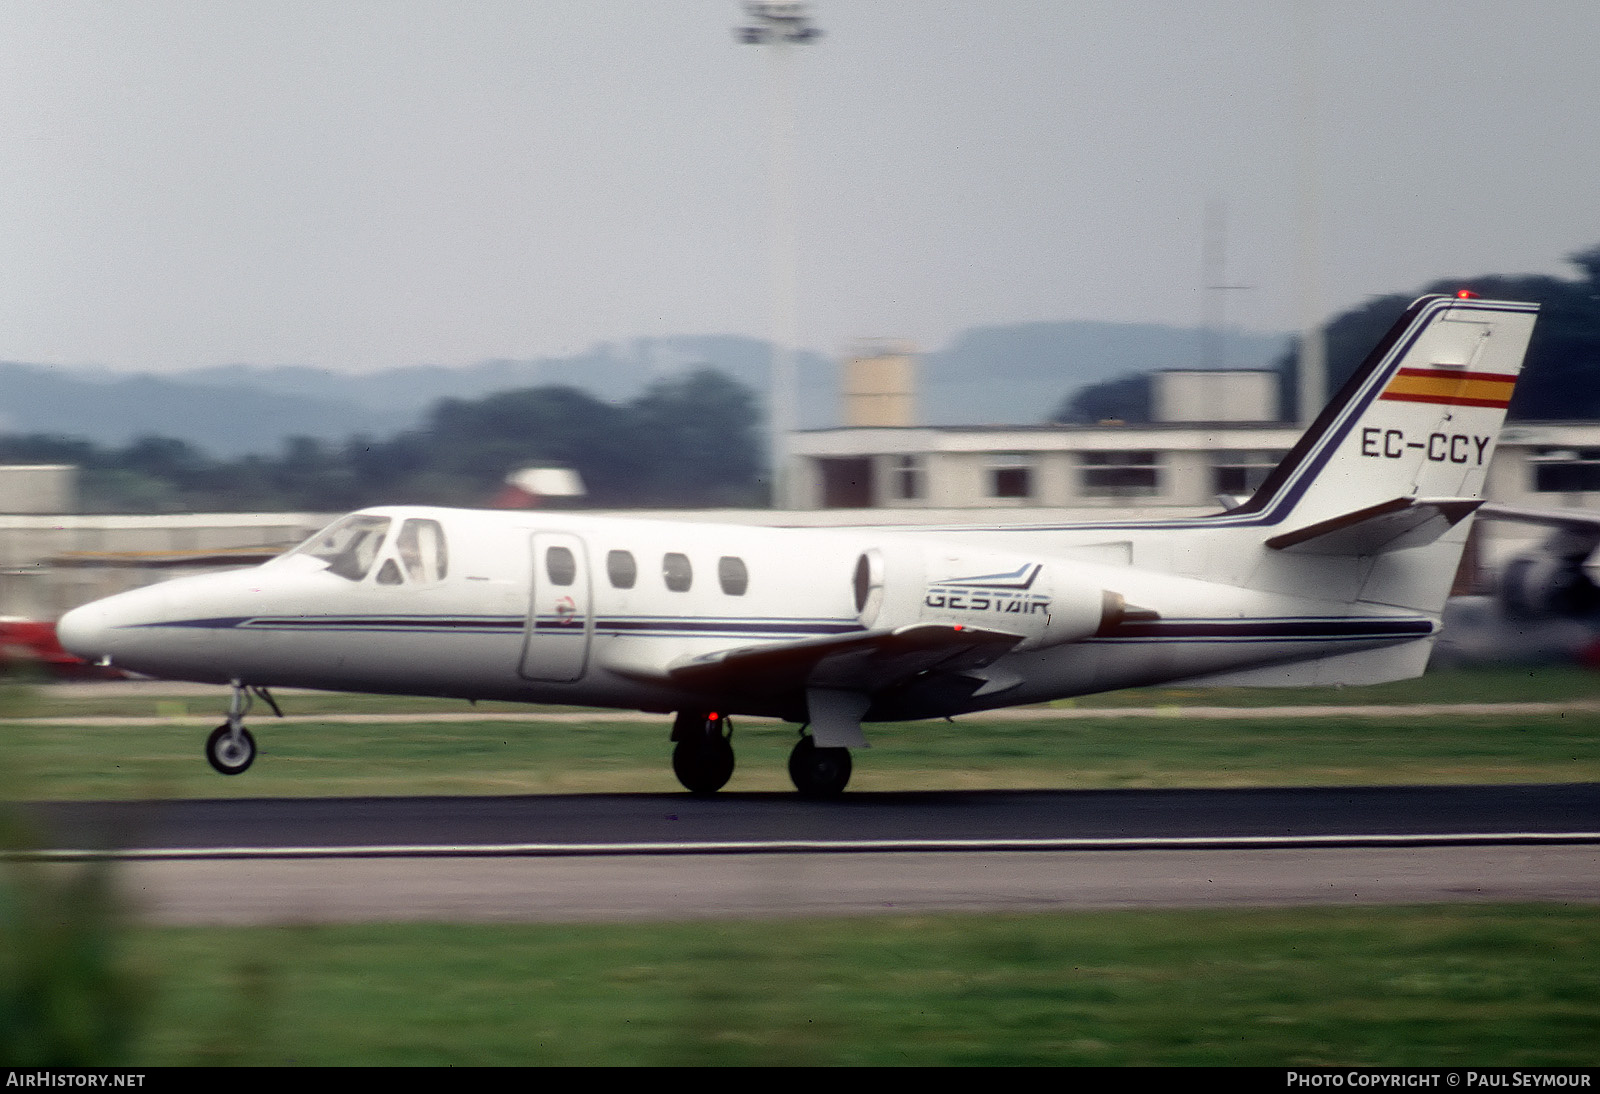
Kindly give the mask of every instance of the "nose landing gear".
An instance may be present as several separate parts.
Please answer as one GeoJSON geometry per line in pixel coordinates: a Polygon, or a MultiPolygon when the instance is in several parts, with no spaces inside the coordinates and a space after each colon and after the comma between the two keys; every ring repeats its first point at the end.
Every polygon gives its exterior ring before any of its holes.
{"type": "Polygon", "coordinates": [[[257,754],[256,744],[252,734],[243,726],[243,719],[253,705],[254,697],[260,696],[280,718],[282,711],[267,690],[260,687],[248,687],[236,680],[232,682],[232,695],[226,722],[216,728],[208,737],[205,748],[207,760],[216,772],[226,775],[239,775],[251,766],[257,754]]]}
{"type": "Polygon", "coordinates": [[[206,757],[212,767],[218,772],[225,775],[234,775],[242,773],[250,767],[256,755],[256,745],[252,734],[242,726],[235,727],[229,723],[224,723],[215,729],[208,738],[206,744],[206,757]]]}

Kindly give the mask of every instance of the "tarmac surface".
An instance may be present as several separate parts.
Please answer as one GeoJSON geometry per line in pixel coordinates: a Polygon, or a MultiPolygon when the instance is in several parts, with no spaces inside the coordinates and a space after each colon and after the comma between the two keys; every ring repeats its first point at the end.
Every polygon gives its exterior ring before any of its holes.
{"type": "Polygon", "coordinates": [[[890,912],[1009,912],[1099,908],[1501,901],[1600,902],[1600,784],[1571,785],[1148,791],[986,792],[848,795],[837,802],[808,802],[791,795],[567,795],[473,798],[274,799],[132,803],[54,803],[35,807],[60,858],[91,852],[120,856],[115,875],[140,916],[167,925],[389,921],[569,921],[861,915],[890,912]]]}

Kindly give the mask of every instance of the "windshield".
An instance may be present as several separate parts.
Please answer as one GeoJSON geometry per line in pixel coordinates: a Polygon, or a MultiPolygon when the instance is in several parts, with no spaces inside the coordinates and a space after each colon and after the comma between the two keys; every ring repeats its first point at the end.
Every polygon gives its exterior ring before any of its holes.
{"type": "Polygon", "coordinates": [[[293,556],[311,557],[326,562],[328,572],[353,581],[360,581],[371,569],[391,522],[389,517],[355,514],[344,518],[320,532],[289,554],[293,556]]]}

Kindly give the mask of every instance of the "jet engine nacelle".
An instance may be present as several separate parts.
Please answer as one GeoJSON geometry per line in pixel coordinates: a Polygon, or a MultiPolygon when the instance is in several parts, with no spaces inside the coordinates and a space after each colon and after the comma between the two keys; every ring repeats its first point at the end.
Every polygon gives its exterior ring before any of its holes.
{"type": "Polygon", "coordinates": [[[870,549],[858,558],[854,580],[855,601],[864,626],[891,629],[921,623],[952,624],[1019,635],[1024,639],[1016,648],[1026,650],[1080,640],[1125,617],[1124,599],[1092,582],[1074,578],[1071,562],[986,553],[960,553],[898,545],[890,549],[870,549]]]}
{"type": "Polygon", "coordinates": [[[1583,556],[1564,555],[1546,549],[1515,557],[1505,565],[1498,579],[1498,594],[1504,610],[1508,616],[1526,618],[1548,617],[1579,618],[1600,611],[1600,591],[1585,569],[1583,556]]]}

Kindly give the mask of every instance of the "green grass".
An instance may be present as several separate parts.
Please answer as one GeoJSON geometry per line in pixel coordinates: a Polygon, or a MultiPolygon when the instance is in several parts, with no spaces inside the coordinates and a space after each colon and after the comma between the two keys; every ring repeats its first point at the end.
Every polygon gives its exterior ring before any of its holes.
{"type": "MultiPolygon", "coordinates": [[[[1451,716],[1408,715],[1184,719],[1179,709],[1166,716],[998,721],[977,718],[868,726],[871,749],[858,753],[851,788],[856,792],[943,789],[1268,786],[1568,782],[1600,781],[1600,712],[1451,716]]],[[[252,721],[261,752],[253,769],[239,777],[216,776],[202,758],[205,727],[163,724],[119,728],[0,723],[0,797],[43,799],[569,793],[680,791],[670,769],[667,724],[606,722],[603,714],[583,723],[490,722],[393,724],[277,723],[269,717],[252,721]]],[[[728,791],[788,791],[787,758],[795,728],[774,722],[739,721],[734,738],[738,764],[728,791]]]]}
{"type": "Polygon", "coordinates": [[[1289,688],[1219,688],[1173,687],[1124,690],[1069,700],[1054,705],[1093,707],[1188,706],[1234,706],[1253,707],[1317,705],[1359,705],[1542,702],[1600,700],[1600,672],[1572,665],[1543,664],[1486,666],[1430,672],[1419,678],[1374,685],[1289,688]]]}
{"type": "Polygon", "coordinates": [[[148,1000],[129,1066],[207,1063],[454,1065],[499,1064],[913,1064],[1596,1065],[1600,1056],[1600,910],[1593,908],[1454,906],[1399,909],[1160,911],[988,917],[954,916],[662,925],[488,926],[423,925],[141,930],[130,936],[127,960],[141,970],[148,1000]]]}
{"type": "MultiPolygon", "coordinates": [[[[945,789],[1344,785],[1557,782],[1600,781],[1600,713],[1516,716],[1268,718],[1187,720],[1165,717],[1072,720],[923,722],[868,726],[872,749],[857,754],[852,789],[858,792],[945,789]]],[[[4,796],[54,800],[218,797],[619,792],[676,792],[665,726],[597,721],[587,723],[255,724],[261,754],[249,773],[227,778],[214,774],[202,757],[204,730],[186,726],[97,727],[13,725],[0,728],[0,768],[11,776],[4,796]]],[[[735,728],[738,765],[728,791],[788,791],[787,755],[795,736],[793,726],[751,722],[735,728]]]]}

